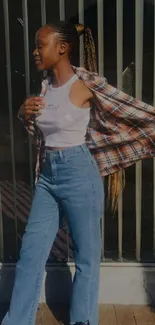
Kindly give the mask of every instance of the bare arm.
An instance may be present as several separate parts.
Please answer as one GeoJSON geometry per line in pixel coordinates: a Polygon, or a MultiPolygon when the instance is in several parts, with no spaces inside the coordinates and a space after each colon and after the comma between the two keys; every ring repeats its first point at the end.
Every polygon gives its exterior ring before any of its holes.
{"type": "Polygon", "coordinates": [[[69,97],[72,104],[80,108],[86,108],[90,107],[90,101],[92,100],[93,96],[92,92],[87,88],[81,80],[77,80],[72,86],[70,92],[69,97]]]}

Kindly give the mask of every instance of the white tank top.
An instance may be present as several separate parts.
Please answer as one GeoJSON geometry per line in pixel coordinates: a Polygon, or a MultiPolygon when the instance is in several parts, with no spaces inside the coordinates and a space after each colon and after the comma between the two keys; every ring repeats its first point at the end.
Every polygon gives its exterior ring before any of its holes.
{"type": "Polygon", "coordinates": [[[43,110],[42,109],[42,114],[37,117],[36,122],[38,126],[42,132],[44,136],[45,146],[54,147],[67,147],[79,145],[85,143],[85,138],[86,132],[90,117],[90,108],[79,108],[73,105],[69,99],[69,95],[72,84],[78,79],[78,75],[74,75],[67,83],[62,86],[57,88],[53,88],[49,83],[46,94],[44,98],[45,102],[45,106],[43,110]]]}

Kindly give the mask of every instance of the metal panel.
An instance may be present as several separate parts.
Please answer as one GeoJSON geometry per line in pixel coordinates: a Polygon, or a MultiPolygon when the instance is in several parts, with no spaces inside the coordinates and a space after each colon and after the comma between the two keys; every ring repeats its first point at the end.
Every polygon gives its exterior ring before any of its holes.
{"type": "MultiPolygon", "coordinates": [[[[117,63],[117,85],[118,89],[122,90],[122,85],[123,61],[123,0],[117,0],[116,8],[117,16],[117,63]]],[[[123,233],[123,196],[121,191],[119,195],[118,206],[118,256],[120,261],[122,261],[123,255],[122,243],[123,233]]],[[[121,185],[122,183],[122,173],[120,170],[119,175],[119,179],[121,185]]]]}
{"type": "Polygon", "coordinates": [[[10,138],[11,150],[11,154],[12,174],[12,178],[14,193],[13,199],[14,207],[15,227],[15,231],[16,249],[16,255],[18,255],[18,236],[17,238],[18,230],[17,222],[16,209],[16,181],[15,162],[14,142],[14,136],[13,119],[12,100],[12,93],[11,74],[11,65],[10,46],[10,41],[9,22],[9,21],[8,0],[3,0],[4,17],[5,31],[5,40],[6,54],[7,74],[7,80],[8,96],[8,100],[9,118],[10,138]]]}
{"type": "MultiPolygon", "coordinates": [[[[26,93],[27,97],[30,96],[30,71],[29,52],[29,44],[28,25],[28,13],[27,4],[27,0],[22,0],[23,19],[24,25],[23,24],[24,42],[24,46],[25,64],[25,69],[26,87],[26,93]]],[[[30,136],[28,136],[29,150],[29,162],[30,180],[30,184],[32,193],[33,195],[33,165],[32,146],[32,142],[30,136]]]]}
{"type": "MultiPolygon", "coordinates": [[[[84,24],[84,0],[78,0],[78,4],[79,18],[79,23],[84,24]]],[[[80,66],[84,66],[84,39],[82,35],[80,38],[80,66]]]]}
{"type": "MultiPolygon", "coordinates": [[[[11,150],[12,171],[13,179],[13,194],[14,204],[12,212],[13,217],[15,215],[15,231],[16,245],[17,243],[17,220],[18,208],[16,208],[16,198],[18,194],[18,184],[16,184],[15,162],[14,147],[14,134],[13,125],[12,102],[11,68],[10,49],[9,17],[8,6],[8,0],[3,0],[4,11],[5,33],[6,58],[7,64],[7,75],[8,97],[9,119],[11,150]]],[[[143,24],[144,4],[144,0],[135,0],[135,7],[136,11],[135,20],[135,50],[136,72],[136,97],[140,99],[142,98],[143,49],[143,24]]],[[[117,30],[117,87],[122,90],[123,53],[123,0],[116,0],[117,30]]],[[[141,258],[141,205],[142,197],[141,193],[142,183],[142,162],[136,164],[136,258],[139,262],[141,258]]],[[[30,94],[30,75],[29,52],[28,18],[28,7],[27,0],[22,0],[23,18],[24,45],[25,65],[26,87],[26,93],[28,97],[30,94]]],[[[96,0],[97,4],[98,28],[98,51],[99,73],[103,75],[104,73],[104,0],[96,0]]],[[[118,256],[120,261],[122,261],[123,253],[122,245],[123,229],[123,224],[122,193],[119,198],[118,211],[118,256]]],[[[1,193],[0,191],[0,258],[3,259],[4,248],[3,245],[3,233],[1,193]]],[[[30,138],[29,141],[29,158],[30,180],[32,192],[33,192],[33,172],[32,165],[33,161],[32,156],[32,146],[30,138]]],[[[79,22],[84,24],[84,0],[78,0],[78,4],[79,22]]],[[[153,216],[154,218],[153,237],[154,241],[153,245],[154,257],[155,255],[155,158],[154,161],[154,190],[153,194],[154,198],[154,212],[153,216]]],[[[46,22],[46,0],[41,0],[41,20],[43,26],[46,22]]],[[[60,19],[65,20],[65,0],[59,0],[60,19]]],[[[83,59],[84,55],[83,37],[80,37],[80,64],[82,67],[84,63],[83,59]]],[[[102,223],[102,261],[104,258],[104,233],[105,221],[103,216],[102,223]]],[[[155,34],[154,36],[154,107],[155,105],[155,34]]],[[[69,249],[70,245],[69,241],[69,237],[67,237],[68,259],[69,261],[69,249]]],[[[154,30],[155,28],[155,0],[154,1],[154,30]]],[[[120,172],[120,180],[123,178],[120,172]]]]}
{"type": "MultiPolygon", "coordinates": [[[[136,12],[136,16],[135,27],[136,25],[135,34],[135,51],[136,49],[135,56],[136,68],[135,74],[136,96],[136,98],[141,99],[142,97],[142,84],[143,62],[143,24],[144,16],[143,18],[144,10],[144,1],[142,0],[136,0],[135,6],[136,12]]],[[[138,162],[136,165],[136,257],[137,261],[140,261],[141,257],[141,215],[142,193],[142,162],[138,162]]]]}

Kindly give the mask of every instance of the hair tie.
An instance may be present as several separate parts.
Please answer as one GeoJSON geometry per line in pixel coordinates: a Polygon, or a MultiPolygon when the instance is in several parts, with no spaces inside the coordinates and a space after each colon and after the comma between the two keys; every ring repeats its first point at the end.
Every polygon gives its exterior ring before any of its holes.
{"type": "Polygon", "coordinates": [[[85,30],[85,26],[81,24],[75,24],[75,26],[77,33],[79,37],[84,34],[85,30]]]}

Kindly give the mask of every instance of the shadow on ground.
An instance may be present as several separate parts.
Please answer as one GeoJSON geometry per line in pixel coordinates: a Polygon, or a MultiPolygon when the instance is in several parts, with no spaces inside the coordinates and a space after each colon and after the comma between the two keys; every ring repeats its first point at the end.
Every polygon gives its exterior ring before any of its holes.
{"type": "MultiPolygon", "coordinates": [[[[69,305],[72,289],[72,276],[69,268],[66,264],[63,268],[58,267],[53,269],[48,267],[47,266],[45,284],[45,292],[42,293],[42,298],[47,304],[40,304],[38,308],[36,323],[41,325],[42,324],[51,325],[61,323],[65,324],[69,324],[69,305]]],[[[14,275],[10,276],[9,277],[9,272],[4,271],[2,266],[0,273],[0,324],[9,307],[9,303],[1,303],[1,301],[8,301],[8,291],[9,293],[9,299],[11,299],[12,286],[14,282],[14,275]]],[[[10,275],[13,273],[10,271],[10,275]]]]}

